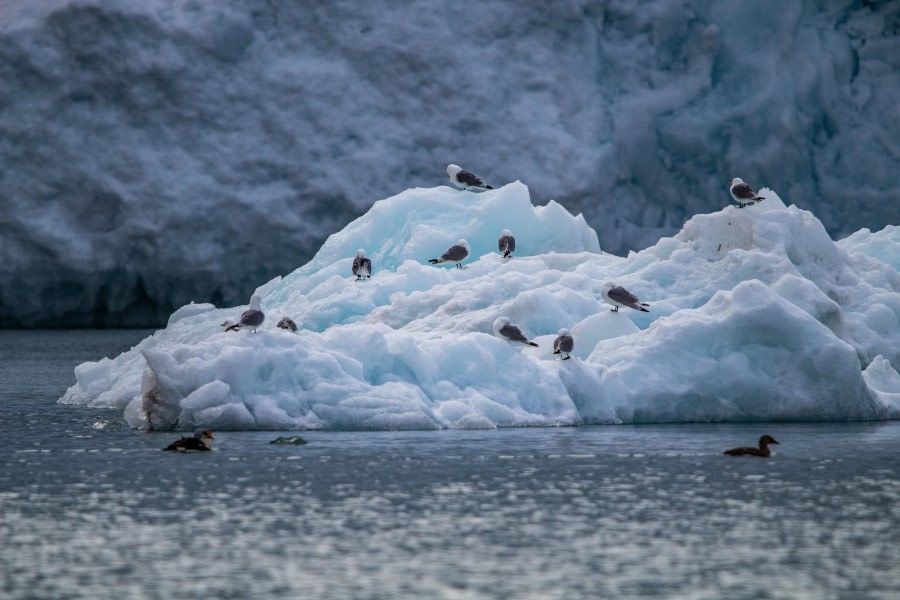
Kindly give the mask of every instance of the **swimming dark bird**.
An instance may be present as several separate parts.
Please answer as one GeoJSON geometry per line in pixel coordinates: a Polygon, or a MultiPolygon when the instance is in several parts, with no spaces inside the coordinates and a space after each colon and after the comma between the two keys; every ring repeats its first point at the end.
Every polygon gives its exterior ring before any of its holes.
{"type": "Polygon", "coordinates": [[[357,276],[357,281],[364,278],[367,279],[371,276],[372,270],[371,260],[365,256],[365,253],[363,249],[358,249],[352,263],[352,273],[357,276]]]}
{"type": "Polygon", "coordinates": [[[257,294],[253,294],[250,300],[248,309],[243,312],[238,323],[239,327],[245,327],[255,332],[263,322],[265,318],[264,314],[261,310],[261,302],[260,298],[257,294]]]}
{"type": "Polygon", "coordinates": [[[508,258],[515,250],[516,246],[516,242],[515,238],[508,229],[504,229],[501,234],[498,240],[498,247],[500,252],[504,258],[508,258]]]}
{"type": "Polygon", "coordinates": [[[648,308],[649,304],[640,302],[637,296],[636,296],[624,288],[613,283],[606,283],[601,289],[601,296],[603,300],[614,307],[612,310],[618,312],[618,308],[622,306],[628,307],[643,312],[649,312],[648,308]]]}
{"type": "Polygon", "coordinates": [[[769,457],[771,453],[768,447],[771,444],[780,444],[771,435],[762,435],[759,440],[759,448],[747,447],[739,447],[727,450],[722,454],[734,456],[739,456],[746,455],[764,457],[769,457]]]}
{"type": "Polygon", "coordinates": [[[181,452],[196,451],[208,451],[212,450],[210,440],[214,439],[211,430],[197,430],[192,437],[186,437],[182,436],[180,439],[173,442],[163,449],[166,451],[177,451],[181,452]]]}
{"type": "Polygon", "coordinates": [[[730,193],[735,202],[738,204],[738,208],[742,208],[751,203],[761,201],[765,199],[764,197],[758,196],[754,190],[740,178],[734,178],[731,182],[730,189],[730,193]]]}
{"type": "Polygon", "coordinates": [[[554,354],[561,354],[561,360],[566,360],[570,358],[570,354],[574,347],[574,339],[568,329],[563,328],[559,330],[558,335],[554,342],[554,354]]]}
{"type": "Polygon", "coordinates": [[[460,263],[469,256],[470,248],[468,243],[465,239],[461,239],[447,250],[440,258],[434,259],[429,259],[429,263],[434,264],[447,263],[455,263],[456,268],[462,268],[460,263]]]}
{"type": "Polygon", "coordinates": [[[293,332],[297,332],[297,327],[294,321],[287,316],[281,318],[278,322],[276,326],[281,329],[293,332]]]}
{"type": "Polygon", "coordinates": [[[518,342],[538,348],[538,344],[527,339],[522,332],[517,326],[511,324],[509,318],[501,316],[496,319],[493,324],[493,330],[496,335],[509,341],[518,342]]]}
{"type": "Polygon", "coordinates": [[[457,187],[464,190],[480,189],[485,190],[490,190],[494,188],[487,184],[478,176],[454,164],[450,164],[447,168],[447,174],[452,183],[457,187]]]}

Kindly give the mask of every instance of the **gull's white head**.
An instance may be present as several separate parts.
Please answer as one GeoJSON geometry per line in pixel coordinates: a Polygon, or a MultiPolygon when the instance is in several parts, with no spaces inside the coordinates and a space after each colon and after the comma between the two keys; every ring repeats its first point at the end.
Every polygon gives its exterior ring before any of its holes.
{"type": "Polygon", "coordinates": [[[447,167],[447,171],[448,177],[452,179],[456,175],[463,169],[457,165],[453,164],[449,164],[447,167]]]}
{"type": "Polygon", "coordinates": [[[561,336],[567,336],[571,335],[570,331],[567,329],[565,328],[563,328],[559,330],[558,335],[561,336]]]}
{"type": "Polygon", "coordinates": [[[502,235],[505,236],[511,236],[512,234],[510,230],[509,229],[505,229],[502,231],[502,235]]]}
{"type": "Polygon", "coordinates": [[[464,247],[467,251],[470,251],[470,247],[468,242],[464,239],[460,239],[457,243],[456,245],[464,247]]]}
{"type": "Polygon", "coordinates": [[[359,258],[363,258],[365,255],[365,251],[362,249],[358,249],[356,252],[356,257],[359,258]]]}
{"type": "Polygon", "coordinates": [[[261,309],[261,299],[259,295],[253,294],[250,299],[249,306],[250,309],[260,311],[261,309]]]}
{"type": "Polygon", "coordinates": [[[612,282],[607,282],[602,286],[601,290],[603,293],[607,293],[614,287],[616,287],[616,284],[612,282]]]}
{"type": "Polygon", "coordinates": [[[733,178],[731,182],[731,186],[733,186],[737,184],[742,184],[745,182],[740,178],[733,178]]]}
{"type": "Polygon", "coordinates": [[[500,329],[506,325],[510,324],[510,319],[504,316],[499,316],[493,323],[492,329],[495,335],[500,335],[500,329]]]}

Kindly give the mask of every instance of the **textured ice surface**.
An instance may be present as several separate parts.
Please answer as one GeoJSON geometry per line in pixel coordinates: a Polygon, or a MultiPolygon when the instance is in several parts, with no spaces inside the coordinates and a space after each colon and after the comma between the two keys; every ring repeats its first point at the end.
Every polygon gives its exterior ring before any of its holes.
{"type": "Polygon", "coordinates": [[[495,186],[521,179],[542,205],[551,197],[586,217],[608,252],[644,248],[679,229],[692,214],[710,212],[730,202],[726,184],[737,175],[758,189],[769,185],[817,215],[834,236],[900,222],[896,166],[900,156],[900,42],[897,3],[748,2],[744,0],[531,2],[496,0],[436,9],[432,0],[307,2],[138,0],[3,0],[0,17],[0,326],[161,324],[173,309],[195,299],[223,305],[244,302],[258,282],[290,271],[313,255],[327,236],[396,190],[442,183],[450,161],[474,170],[495,186]]]}
{"type": "Polygon", "coordinates": [[[134,427],[241,429],[379,429],[476,428],[595,423],[774,420],[854,420],[900,418],[900,274],[877,255],[889,243],[894,229],[865,234],[865,239],[841,248],[811,213],[785,204],[772,189],[760,190],[766,201],[743,209],[732,207],[691,218],[679,233],[627,258],[601,252],[594,230],[556,203],[534,207],[523,183],[479,194],[445,188],[413,189],[379,202],[339,233],[331,236],[309,264],[258,288],[267,317],[259,332],[224,333],[218,324],[244,310],[192,304],[175,311],[166,327],[126,354],[77,367],[76,382],[62,401],[123,409],[127,421],[134,427]],[[624,286],[652,305],[649,313],[610,310],[598,291],[609,280],[624,286]],[[473,251],[460,270],[426,263],[461,237],[469,240],[473,251]],[[539,348],[512,344],[491,334],[494,319],[507,315],[539,348]],[[572,360],[560,361],[552,354],[552,342],[561,327],[571,328],[576,343],[572,360]],[[350,265],[358,247],[373,259],[372,279],[357,282],[350,265]],[[505,227],[517,235],[517,257],[504,261],[496,251],[496,239],[505,227]],[[294,334],[274,327],[281,315],[293,318],[300,330],[294,334]]]}

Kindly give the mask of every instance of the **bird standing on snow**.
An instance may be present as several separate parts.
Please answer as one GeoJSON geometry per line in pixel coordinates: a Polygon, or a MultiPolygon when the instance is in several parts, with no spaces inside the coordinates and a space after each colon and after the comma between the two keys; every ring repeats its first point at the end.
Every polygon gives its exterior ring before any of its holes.
{"type": "Polygon", "coordinates": [[[239,324],[234,321],[230,319],[227,319],[219,325],[223,327],[225,332],[232,331],[236,332],[240,330],[239,324]]]}
{"type": "Polygon", "coordinates": [[[434,264],[447,263],[455,263],[455,267],[462,268],[460,262],[469,256],[470,249],[469,244],[465,239],[461,239],[454,245],[449,248],[440,258],[434,259],[429,259],[429,263],[434,264]]]}
{"type": "Polygon", "coordinates": [[[365,256],[365,251],[362,249],[358,249],[352,263],[352,273],[357,276],[357,281],[364,278],[368,279],[371,275],[372,270],[371,265],[371,260],[365,256]]]}
{"type": "Polygon", "coordinates": [[[759,438],[759,448],[747,447],[741,447],[730,449],[725,451],[724,454],[734,456],[748,455],[753,456],[768,457],[772,454],[768,447],[769,444],[780,444],[771,435],[764,435],[759,438]]]}
{"type": "Polygon", "coordinates": [[[643,312],[649,312],[648,308],[649,304],[640,302],[636,296],[621,286],[617,286],[613,283],[606,283],[601,289],[601,296],[603,300],[614,307],[612,311],[618,312],[618,307],[625,306],[643,312]]]}
{"type": "Polygon", "coordinates": [[[528,340],[517,326],[511,324],[509,318],[500,316],[493,322],[493,328],[494,334],[509,341],[520,342],[538,348],[538,344],[528,340]]]}
{"type": "Polygon", "coordinates": [[[294,321],[287,316],[281,318],[278,322],[276,326],[281,329],[286,330],[293,332],[297,332],[297,327],[294,321]]]}
{"type": "Polygon", "coordinates": [[[765,199],[764,197],[758,196],[754,190],[740,178],[734,178],[731,182],[730,189],[730,193],[735,202],[738,204],[738,208],[742,208],[751,203],[761,201],[765,199]]]}
{"type": "Polygon", "coordinates": [[[480,189],[489,190],[494,188],[487,184],[478,176],[454,164],[450,164],[447,168],[447,174],[452,183],[457,187],[464,190],[480,189]]]}
{"type": "Polygon", "coordinates": [[[164,448],[165,451],[177,451],[181,452],[194,451],[208,451],[212,450],[210,440],[214,439],[211,430],[199,430],[194,433],[193,437],[182,437],[164,448]]]}
{"type": "Polygon", "coordinates": [[[516,246],[515,238],[508,229],[504,229],[501,234],[498,240],[498,244],[499,250],[503,257],[508,259],[515,250],[516,246]]]}
{"type": "Polygon", "coordinates": [[[264,322],[264,314],[261,310],[261,298],[256,294],[252,294],[249,304],[249,308],[243,312],[237,325],[241,327],[245,327],[255,332],[259,326],[264,322]]]}
{"type": "Polygon", "coordinates": [[[561,360],[566,360],[570,358],[570,354],[574,347],[574,340],[569,330],[564,328],[559,330],[558,335],[554,342],[554,354],[561,354],[561,360]]]}

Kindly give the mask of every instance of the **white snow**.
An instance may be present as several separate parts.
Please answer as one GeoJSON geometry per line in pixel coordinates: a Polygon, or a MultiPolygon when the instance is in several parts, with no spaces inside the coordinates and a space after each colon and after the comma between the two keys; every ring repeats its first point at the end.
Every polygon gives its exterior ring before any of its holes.
{"type": "Polygon", "coordinates": [[[863,232],[835,244],[814,214],[785,204],[771,188],[759,190],[766,201],[743,209],[732,207],[692,217],[677,234],[626,258],[602,252],[595,231],[555,202],[533,207],[527,187],[517,182],[479,195],[446,187],[412,189],[377,203],[364,215],[330,237],[309,263],[256,289],[268,318],[258,333],[221,331],[219,323],[244,309],[191,304],[173,313],[168,326],[117,358],[82,364],[62,402],[119,408],[133,427],[240,429],[383,429],[476,428],[646,422],[900,419],[900,274],[889,264],[895,227],[876,233],[863,232]],[[648,314],[624,308],[613,313],[600,297],[600,287],[612,279],[652,305],[648,314]],[[462,269],[433,266],[425,262],[463,236],[473,248],[462,269]],[[492,335],[492,322],[504,314],[540,347],[509,343],[492,335]],[[576,346],[571,360],[560,361],[552,353],[552,341],[562,326],[572,330],[576,346]],[[369,281],[355,281],[350,265],[358,247],[366,248],[375,273],[369,281]],[[494,245],[504,227],[517,232],[517,257],[502,261],[494,245]],[[295,335],[274,327],[280,316],[291,316],[300,328],[295,335]]]}
{"type": "Polygon", "coordinates": [[[835,237],[900,221],[900,110],[900,40],[896,2],[748,2],[741,0],[563,2],[471,1],[456,11],[431,0],[302,2],[146,0],[3,0],[0,9],[0,326],[164,323],[168,313],[193,299],[225,305],[243,303],[257,284],[307,261],[329,235],[396,190],[446,183],[445,165],[455,161],[497,186],[521,179],[541,204],[554,197],[585,217],[610,252],[643,249],[676,232],[691,215],[715,210],[731,201],[726,186],[733,177],[775,187],[818,216],[835,237]]]}

